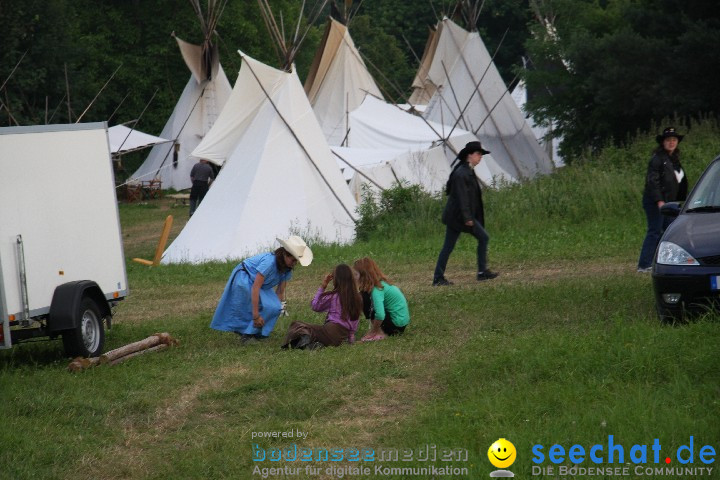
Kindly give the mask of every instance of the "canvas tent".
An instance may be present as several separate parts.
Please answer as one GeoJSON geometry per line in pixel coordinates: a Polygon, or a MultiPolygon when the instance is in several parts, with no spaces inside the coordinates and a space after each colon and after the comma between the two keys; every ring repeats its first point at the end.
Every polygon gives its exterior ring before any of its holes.
{"type": "Polygon", "coordinates": [[[446,73],[459,57],[469,33],[453,23],[447,24],[442,21],[437,24],[436,28],[430,30],[418,71],[413,81],[412,86],[413,91],[409,99],[410,106],[426,106],[439,87],[445,84],[447,78],[446,73]]]}
{"type": "Polygon", "coordinates": [[[210,129],[227,101],[231,91],[231,85],[218,61],[209,80],[196,76],[196,66],[202,61],[198,47],[178,39],[177,40],[186,62],[193,72],[180,97],[171,115],[161,133],[160,137],[172,139],[173,143],[154,146],[145,161],[131,177],[137,180],[150,180],[156,178],[161,179],[163,189],[173,188],[179,190],[190,188],[191,184],[189,175],[193,165],[199,161],[190,154],[210,129]]]}
{"type": "Polygon", "coordinates": [[[347,27],[334,19],[329,18],[323,39],[316,53],[305,83],[305,90],[323,131],[330,145],[341,145],[346,136],[347,128],[347,115],[361,104],[367,92],[382,99],[382,95],[355,46],[347,27]]]}
{"type": "Polygon", "coordinates": [[[303,236],[309,244],[317,241],[345,243],[353,240],[355,203],[327,144],[297,75],[272,68],[242,54],[243,63],[228,103],[211,130],[192,153],[223,167],[204,200],[163,256],[162,263],[221,261],[237,259],[275,247],[275,238],[296,234],[303,236]]]}
{"type": "Polygon", "coordinates": [[[171,142],[171,140],[151,135],[128,127],[124,125],[116,125],[108,128],[108,134],[110,145],[111,153],[115,158],[128,153],[155,145],[171,142]]]}
{"type": "Polygon", "coordinates": [[[191,72],[191,76],[180,97],[160,136],[173,140],[173,143],[158,145],[151,150],[146,160],[130,178],[134,180],[161,180],[163,189],[173,188],[177,190],[191,188],[190,171],[198,159],[191,156],[193,150],[212,127],[226,103],[232,89],[219,60],[218,47],[212,43],[212,36],[224,6],[222,2],[210,2],[206,19],[201,12],[199,0],[190,0],[202,25],[205,40],[202,45],[194,45],[175,37],[185,62],[191,72]]]}
{"type": "Polygon", "coordinates": [[[404,150],[392,149],[351,148],[339,146],[330,146],[331,150],[342,173],[344,178],[348,183],[354,177],[357,170],[360,167],[382,163],[390,161],[404,153],[404,150]]]}
{"type": "MultiPolygon", "coordinates": [[[[460,54],[453,64],[446,68],[447,75],[431,99],[423,115],[426,119],[467,130],[476,135],[481,141],[484,147],[492,152],[492,157],[500,169],[505,173],[505,180],[514,181],[550,172],[554,166],[547,154],[539,145],[523,114],[512,99],[479,34],[475,31],[469,33],[450,20],[444,18],[441,35],[449,35],[452,41],[465,37],[460,54]]],[[[441,37],[439,44],[444,42],[441,37]]]]}
{"type": "MultiPolygon", "coordinates": [[[[424,191],[431,193],[437,193],[443,190],[451,170],[451,163],[448,159],[447,150],[442,144],[428,149],[402,152],[390,158],[383,158],[382,150],[375,152],[366,152],[365,160],[374,158],[375,162],[356,162],[354,166],[356,171],[349,181],[349,189],[358,203],[362,201],[365,190],[378,194],[381,189],[387,189],[399,185],[416,185],[422,187],[424,191]]],[[[347,158],[352,158],[353,152],[340,151],[347,158]]],[[[357,150],[344,147],[332,147],[334,149],[357,150]]]]}
{"type": "MultiPolygon", "coordinates": [[[[372,148],[386,150],[399,150],[405,153],[424,151],[438,146],[442,147],[448,164],[452,162],[459,151],[467,142],[476,141],[477,137],[470,132],[457,128],[451,131],[450,127],[437,122],[429,121],[404,111],[397,107],[368,95],[359,108],[350,114],[350,123],[349,146],[353,148],[372,148]]],[[[476,169],[476,175],[486,185],[493,185],[500,177],[509,181],[511,172],[506,171],[495,160],[494,154],[486,155],[476,169]]],[[[426,172],[436,171],[440,176],[443,169],[427,167],[426,172]]],[[[424,157],[428,162],[438,158],[435,154],[424,157]]],[[[430,190],[429,185],[434,184],[435,179],[427,179],[428,184],[424,187],[430,190]]],[[[410,155],[405,159],[416,161],[418,157],[410,155]]],[[[416,183],[412,178],[408,178],[409,183],[416,183]]],[[[404,171],[398,167],[396,171],[404,171]]]]}

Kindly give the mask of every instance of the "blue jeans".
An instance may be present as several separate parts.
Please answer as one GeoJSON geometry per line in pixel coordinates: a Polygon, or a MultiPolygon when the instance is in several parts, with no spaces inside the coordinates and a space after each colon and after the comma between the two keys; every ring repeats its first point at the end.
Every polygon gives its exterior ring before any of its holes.
{"type": "MultiPolygon", "coordinates": [[[[438,258],[434,274],[434,281],[444,278],[444,274],[450,255],[454,248],[459,237],[462,232],[447,225],[445,239],[438,258]]],[[[476,219],[471,234],[478,240],[477,253],[477,264],[478,272],[485,271],[486,267],[487,247],[488,247],[489,237],[485,230],[476,219]]]]}
{"type": "Polygon", "coordinates": [[[669,224],[671,223],[672,219],[661,214],[656,202],[644,196],[642,203],[646,214],[647,222],[647,232],[643,242],[637,268],[648,268],[652,266],[652,262],[662,234],[669,224]]]}

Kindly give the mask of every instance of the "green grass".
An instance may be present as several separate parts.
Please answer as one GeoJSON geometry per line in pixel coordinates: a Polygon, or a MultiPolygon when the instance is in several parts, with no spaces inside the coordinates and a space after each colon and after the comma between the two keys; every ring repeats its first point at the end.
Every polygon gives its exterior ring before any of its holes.
{"type": "MultiPolygon", "coordinates": [[[[164,200],[120,207],[131,296],[118,306],[106,346],[109,350],[164,330],[180,340],[180,346],[118,364],[70,374],[59,341],[24,344],[0,353],[0,478],[86,479],[253,478],[253,468],[293,465],[289,462],[252,462],[252,443],[269,448],[364,448],[419,449],[426,447],[466,449],[469,459],[448,464],[469,469],[466,478],[487,478],[492,468],[486,449],[501,436],[513,441],[519,456],[510,468],[519,479],[531,477],[532,445],[582,445],[607,444],[609,434],[624,447],[661,441],[663,459],[694,436],[696,464],[700,446],[708,444],[720,451],[720,362],[716,353],[720,340],[719,316],[708,316],[676,328],[658,323],[654,310],[650,277],[634,273],[645,222],[640,203],[643,172],[652,143],[644,138],[623,150],[610,148],[598,160],[579,162],[545,178],[485,194],[490,242],[490,267],[501,272],[499,279],[480,284],[474,281],[474,241],[463,235],[451,258],[447,274],[457,284],[450,288],[431,288],[432,270],[444,233],[438,221],[443,201],[425,197],[413,200],[416,207],[379,219],[368,240],[345,246],[314,244],[315,262],[297,271],[288,291],[290,317],[282,317],[268,342],[242,347],[234,336],[207,327],[233,264],[178,265],[149,268],[129,261],[135,255],[151,259],[165,216],[175,215],[174,236],[187,220],[187,211],[164,200]],[[280,351],[279,346],[291,320],[322,321],[308,306],[321,277],[335,265],[367,255],[372,256],[408,296],[412,319],[405,336],[387,341],[315,351],[280,351]],[[308,432],[307,439],[252,439],[254,432],[308,432]]],[[[684,163],[692,183],[720,149],[717,125],[695,124],[684,142],[684,163]]],[[[386,467],[443,467],[446,463],[417,461],[384,463],[386,467]]],[[[343,478],[429,478],[433,476],[369,474],[343,478]]],[[[305,473],[295,476],[273,475],[269,478],[339,478],[305,473]]],[[[312,462],[324,470],[331,462],[312,462]]]]}

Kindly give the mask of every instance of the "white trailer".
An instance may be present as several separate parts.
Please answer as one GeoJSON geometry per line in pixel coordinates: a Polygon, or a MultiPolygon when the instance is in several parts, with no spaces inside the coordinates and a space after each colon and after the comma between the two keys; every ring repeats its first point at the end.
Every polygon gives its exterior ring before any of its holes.
{"type": "Polygon", "coordinates": [[[9,348],[16,343],[45,337],[62,338],[66,353],[71,356],[99,356],[103,351],[106,325],[110,327],[113,306],[129,294],[107,127],[103,123],[0,128],[0,289],[0,349],[9,348]]]}

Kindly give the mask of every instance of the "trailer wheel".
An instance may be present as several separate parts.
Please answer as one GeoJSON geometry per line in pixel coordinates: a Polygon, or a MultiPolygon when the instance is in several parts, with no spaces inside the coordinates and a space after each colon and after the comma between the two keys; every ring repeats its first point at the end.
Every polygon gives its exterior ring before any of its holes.
{"type": "Polygon", "coordinates": [[[84,296],[77,314],[78,320],[78,324],[75,328],[63,331],[62,336],[65,351],[68,356],[96,357],[101,354],[104,344],[104,324],[99,308],[93,299],[84,296]]]}

